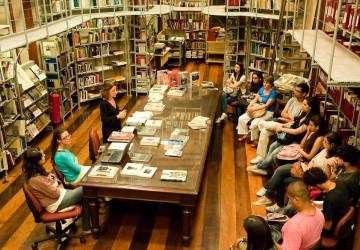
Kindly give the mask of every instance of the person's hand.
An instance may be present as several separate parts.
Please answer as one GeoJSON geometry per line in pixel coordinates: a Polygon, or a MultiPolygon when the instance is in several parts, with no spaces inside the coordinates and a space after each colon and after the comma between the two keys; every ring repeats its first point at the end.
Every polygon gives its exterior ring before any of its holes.
{"type": "Polygon", "coordinates": [[[122,119],[126,117],[127,111],[125,110],[123,110],[120,112],[119,113],[117,116],[118,119],[122,119]]]}
{"type": "Polygon", "coordinates": [[[247,99],[249,97],[246,95],[242,95],[241,98],[243,99],[247,99]]]}
{"type": "Polygon", "coordinates": [[[275,130],[277,134],[278,133],[279,133],[283,131],[283,127],[282,126],[278,126],[278,128],[277,126],[275,130]]]}
{"type": "Polygon", "coordinates": [[[300,148],[298,151],[301,155],[302,155],[306,154],[304,150],[300,148]]]}
{"type": "Polygon", "coordinates": [[[304,174],[304,172],[301,166],[301,163],[299,162],[295,162],[292,167],[290,171],[291,172],[291,176],[297,178],[302,178],[304,174]]]}
{"type": "Polygon", "coordinates": [[[253,107],[248,107],[247,112],[250,113],[254,112],[255,111],[253,107]]]}

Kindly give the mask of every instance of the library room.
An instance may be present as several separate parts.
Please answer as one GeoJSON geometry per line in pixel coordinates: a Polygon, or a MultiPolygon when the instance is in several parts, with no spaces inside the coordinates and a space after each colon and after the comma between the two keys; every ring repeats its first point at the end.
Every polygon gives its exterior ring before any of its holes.
{"type": "Polygon", "coordinates": [[[227,250],[318,250],[323,249],[360,250],[360,0],[30,0],[0,0],[0,219],[0,249],[36,249],[227,250]]]}

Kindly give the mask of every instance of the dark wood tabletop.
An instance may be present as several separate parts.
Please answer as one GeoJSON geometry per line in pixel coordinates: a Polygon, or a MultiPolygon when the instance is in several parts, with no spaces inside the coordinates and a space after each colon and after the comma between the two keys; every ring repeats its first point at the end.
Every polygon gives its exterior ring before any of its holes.
{"type": "MultiPolygon", "coordinates": [[[[140,145],[141,136],[137,135],[132,142],[131,152],[140,153],[151,153],[152,157],[149,163],[150,166],[157,167],[157,170],[152,178],[148,178],[133,176],[125,176],[120,174],[121,170],[129,160],[128,154],[123,160],[121,164],[115,165],[120,168],[115,177],[111,179],[85,176],[79,185],[83,186],[85,198],[94,199],[90,204],[92,215],[98,217],[96,200],[97,197],[109,197],[134,200],[140,200],[173,203],[176,203],[186,209],[182,212],[191,217],[192,210],[196,205],[205,166],[206,158],[211,137],[214,120],[219,98],[219,93],[214,89],[205,89],[196,86],[187,90],[186,94],[182,97],[165,96],[163,102],[166,106],[164,111],[160,112],[154,112],[152,119],[159,119],[163,120],[161,128],[157,129],[155,136],[159,137],[163,140],[168,140],[172,131],[176,128],[189,128],[189,139],[183,150],[183,155],[180,157],[171,157],[163,155],[165,152],[163,144],[157,147],[140,145]],[[187,170],[187,177],[185,182],[160,181],[160,177],[163,169],[176,170],[187,170]],[[187,124],[192,118],[199,115],[209,117],[210,121],[207,129],[197,130],[190,129],[187,124]]],[[[98,219],[97,217],[95,222],[92,217],[93,231],[99,233],[98,219]]],[[[190,239],[190,232],[185,232],[183,228],[183,238],[186,245],[190,239]]],[[[142,112],[147,100],[147,98],[138,110],[142,112]]],[[[189,225],[183,225],[183,227],[190,227],[189,225]]]]}

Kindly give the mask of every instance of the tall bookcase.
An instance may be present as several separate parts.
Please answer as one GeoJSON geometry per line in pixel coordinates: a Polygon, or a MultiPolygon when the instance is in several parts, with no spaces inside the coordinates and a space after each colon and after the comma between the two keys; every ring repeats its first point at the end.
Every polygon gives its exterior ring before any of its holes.
{"type": "Polygon", "coordinates": [[[109,80],[115,82],[120,92],[127,92],[128,88],[126,83],[128,82],[127,76],[128,72],[127,43],[127,28],[124,21],[125,17],[107,17],[103,18],[96,18],[83,23],[80,27],[76,28],[73,33],[73,40],[75,48],[76,74],[76,81],[79,92],[80,99],[80,103],[89,101],[100,98],[100,90],[105,81],[109,80]]]}
{"type": "Polygon", "coordinates": [[[225,26],[226,32],[225,36],[224,71],[224,81],[230,77],[232,71],[234,66],[237,62],[242,64],[245,68],[248,60],[245,51],[247,50],[248,44],[247,39],[249,35],[248,34],[247,17],[232,16],[228,16],[226,19],[226,28],[225,26]]]}
{"type": "Polygon", "coordinates": [[[129,18],[130,20],[129,24],[130,58],[130,62],[132,81],[132,89],[135,90],[136,94],[141,93],[148,93],[155,80],[156,64],[154,54],[155,32],[155,28],[154,26],[156,21],[154,16],[133,16],[129,18]]]}
{"type": "Polygon", "coordinates": [[[46,85],[50,93],[59,93],[61,100],[60,104],[61,118],[63,120],[69,115],[79,106],[79,94],[76,85],[75,54],[73,46],[72,32],[70,31],[49,38],[41,42],[41,48],[43,61],[43,65],[47,77],[46,81],[46,85]]]}
{"type": "Polygon", "coordinates": [[[21,117],[21,107],[19,89],[16,84],[15,67],[15,58],[16,56],[14,51],[10,51],[5,53],[0,53],[0,172],[5,171],[5,175],[7,175],[7,170],[15,164],[15,160],[23,153],[26,148],[25,127],[25,122],[21,117]]]}
{"type": "Polygon", "coordinates": [[[70,15],[71,5],[72,0],[35,0],[34,3],[37,10],[40,16],[40,21],[44,23],[60,19],[70,15]]]}

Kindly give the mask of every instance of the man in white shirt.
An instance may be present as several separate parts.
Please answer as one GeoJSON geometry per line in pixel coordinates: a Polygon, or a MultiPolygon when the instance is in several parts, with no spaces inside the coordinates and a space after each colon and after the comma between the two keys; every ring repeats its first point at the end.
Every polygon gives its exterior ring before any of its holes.
{"type": "Polygon", "coordinates": [[[292,122],[295,117],[301,114],[302,110],[302,104],[305,97],[309,91],[309,87],[306,83],[301,83],[296,86],[294,90],[294,95],[287,103],[285,107],[281,113],[281,117],[277,118],[279,121],[261,121],[258,126],[260,131],[260,135],[258,144],[257,149],[257,157],[253,159],[249,162],[252,164],[256,164],[262,161],[266,157],[267,150],[269,143],[269,139],[275,132],[276,128],[280,126],[284,123],[292,122]]]}

